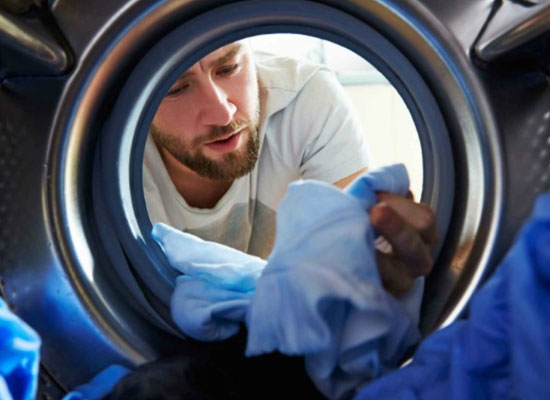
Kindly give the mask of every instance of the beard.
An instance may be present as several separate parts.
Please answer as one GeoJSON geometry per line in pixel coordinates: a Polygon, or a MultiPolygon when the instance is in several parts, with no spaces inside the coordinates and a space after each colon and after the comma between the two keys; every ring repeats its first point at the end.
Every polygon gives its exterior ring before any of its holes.
{"type": "Polygon", "coordinates": [[[228,181],[237,179],[251,172],[255,166],[258,159],[260,143],[258,129],[256,125],[250,121],[239,120],[232,122],[226,126],[212,128],[208,134],[193,139],[189,145],[179,137],[158,130],[155,126],[151,126],[150,132],[157,145],[162,147],[181,163],[202,177],[213,180],[228,181]],[[248,139],[243,148],[239,148],[232,152],[222,155],[219,160],[210,159],[202,153],[201,148],[205,143],[216,140],[238,130],[242,130],[243,139],[248,139]]]}

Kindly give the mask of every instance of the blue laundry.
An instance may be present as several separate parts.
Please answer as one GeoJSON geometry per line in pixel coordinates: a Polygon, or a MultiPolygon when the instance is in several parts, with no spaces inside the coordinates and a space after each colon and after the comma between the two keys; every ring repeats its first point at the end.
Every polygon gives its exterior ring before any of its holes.
{"type": "Polygon", "coordinates": [[[108,367],[95,376],[91,381],[74,389],[73,391],[65,395],[62,400],[100,400],[109,393],[110,393],[119,380],[121,379],[130,372],[130,370],[122,366],[114,364],[108,367]]]}
{"type": "Polygon", "coordinates": [[[356,396],[354,400],[387,399],[405,400],[424,399],[476,400],[481,399],[548,399],[550,372],[550,193],[538,197],[533,214],[521,231],[515,243],[498,269],[488,282],[472,299],[468,319],[456,322],[427,338],[418,349],[411,364],[370,384],[356,396]]]}
{"type": "Polygon", "coordinates": [[[253,291],[257,281],[266,265],[266,261],[258,257],[247,254],[227,246],[213,242],[205,241],[195,236],[172,228],[165,224],[159,223],[154,226],[152,233],[153,237],[161,242],[165,249],[171,249],[176,250],[165,252],[170,265],[186,275],[203,280],[217,287],[221,287],[240,292],[246,292],[253,291]],[[186,247],[181,247],[183,242],[186,247]]]}
{"type": "Polygon", "coordinates": [[[170,263],[187,275],[179,279],[172,300],[172,316],[184,332],[199,340],[222,340],[238,332],[240,322],[245,321],[248,328],[247,356],[277,351],[291,355],[305,355],[307,371],[320,390],[330,398],[339,398],[349,395],[360,384],[381,374],[385,369],[395,367],[408,347],[420,338],[416,327],[424,280],[419,279],[410,293],[400,302],[383,290],[376,266],[374,247],[374,234],[368,220],[367,211],[376,202],[375,191],[385,191],[405,195],[408,189],[408,178],[403,165],[395,165],[367,174],[355,181],[346,192],[321,182],[305,181],[291,184],[277,214],[277,235],[274,248],[267,262],[215,243],[208,243],[162,224],[155,225],[153,235],[163,248],[170,263]]]}
{"type": "Polygon", "coordinates": [[[34,399],[36,395],[39,370],[39,353],[41,341],[38,335],[24,322],[9,310],[5,302],[0,297],[0,399],[5,400],[29,400],[34,399]]]}
{"type": "Polygon", "coordinates": [[[162,223],[158,223],[153,227],[152,235],[161,245],[165,251],[169,264],[184,274],[177,278],[176,287],[171,299],[171,312],[173,320],[186,334],[198,340],[207,341],[217,341],[227,339],[238,332],[243,321],[258,279],[267,263],[265,260],[217,243],[205,241],[193,235],[175,229],[162,223]]]}
{"type": "Polygon", "coordinates": [[[378,376],[388,368],[396,367],[407,349],[419,339],[418,331],[400,303],[382,288],[376,264],[373,232],[366,211],[376,203],[375,191],[391,192],[403,195],[408,191],[408,178],[404,166],[398,165],[385,168],[363,176],[350,185],[345,193],[328,184],[306,180],[292,184],[278,211],[276,241],[267,266],[258,283],[247,314],[248,338],[246,355],[255,355],[277,350],[286,354],[304,354],[308,373],[320,391],[330,398],[342,398],[350,395],[358,385],[378,376]]]}

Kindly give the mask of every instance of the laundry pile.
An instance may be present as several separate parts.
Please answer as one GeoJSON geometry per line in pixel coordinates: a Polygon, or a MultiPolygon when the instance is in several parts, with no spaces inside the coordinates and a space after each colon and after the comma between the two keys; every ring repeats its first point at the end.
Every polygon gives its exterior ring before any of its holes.
{"type": "MultiPolygon", "coordinates": [[[[328,185],[306,182],[294,184],[281,208],[277,239],[271,256],[265,261],[208,243],[160,224],[155,227],[154,236],[161,244],[173,266],[187,275],[178,280],[172,303],[175,322],[191,336],[208,341],[228,339],[244,325],[248,330],[246,354],[253,355],[274,351],[304,356],[308,373],[319,389],[329,398],[352,397],[356,400],[385,399],[546,399],[550,373],[550,193],[539,197],[532,216],[520,233],[514,245],[493,276],[471,300],[468,319],[458,321],[424,339],[408,366],[393,371],[407,347],[417,340],[418,305],[422,292],[421,280],[406,298],[395,299],[383,290],[376,271],[373,245],[375,235],[364,212],[374,201],[374,192],[380,190],[404,193],[402,170],[396,167],[364,176],[344,194],[328,185]],[[202,247],[209,249],[209,257],[201,256],[202,247]]],[[[37,395],[40,337],[0,301],[0,400],[32,399],[37,395]]],[[[134,374],[121,366],[110,366],[91,381],[66,395],[64,399],[93,400],[108,398],[114,387],[125,399],[124,386],[134,374]]],[[[152,379],[166,390],[182,382],[168,375],[165,386],[158,371],[152,379]]],[[[138,377],[146,382],[148,374],[138,377]]]]}
{"type": "Polygon", "coordinates": [[[207,242],[163,224],[154,225],[153,236],[161,245],[171,265],[183,273],[178,280],[171,304],[172,316],[177,325],[188,335],[203,341],[223,340],[237,333],[242,323],[248,330],[246,356],[252,356],[278,351],[284,354],[304,356],[307,372],[320,391],[332,400],[347,397],[361,385],[398,366],[406,351],[420,339],[417,324],[424,280],[419,278],[411,291],[398,300],[383,289],[377,268],[374,243],[375,233],[369,222],[368,211],[376,202],[376,191],[382,191],[405,195],[408,190],[409,181],[404,165],[394,165],[365,174],[343,191],[331,185],[316,181],[303,181],[292,183],[278,211],[275,245],[267,261],[240,252],[219,244],[207,242]]]}

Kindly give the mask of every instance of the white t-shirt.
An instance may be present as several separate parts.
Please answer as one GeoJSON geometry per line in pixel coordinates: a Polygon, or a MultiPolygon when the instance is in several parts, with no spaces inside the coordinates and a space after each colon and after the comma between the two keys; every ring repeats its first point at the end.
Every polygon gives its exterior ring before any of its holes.
{"type": "Polygon", "coordinates": [[[175,188],[165,168],[161,157],[152,139],[148,137],[144,158],[144,192],[151,223],[162,222],[210,241],[221,243],[251,254],[266,258],[271,250],[275,235],[275,215],[290,182],[300,179],[316,179],[332,183],[344,178],[367,166],[368,160],[364,137],[351,105],[343,89],[332,72],[322,66],[264,54],[256,54],[255,58],[261,94],[261,117],[259,129],[260,151],[258,162],[251,173],[234,181],[231,187],[212,209],[202,209],[189,206],[175,188]]]}

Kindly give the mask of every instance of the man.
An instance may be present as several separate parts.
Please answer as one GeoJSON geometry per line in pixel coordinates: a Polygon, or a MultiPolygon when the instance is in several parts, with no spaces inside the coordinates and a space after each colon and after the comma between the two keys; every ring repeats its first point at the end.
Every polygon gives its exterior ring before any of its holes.
{"type": "MultiPolygon", "coordinates": [[[[290,182],[304,178],[324,180],[342,188],[366,170],[367,163],[362,134],[346,97],[333,75],[321,66],[303,64],[290,59],[253,54],[245,41],[232,43],[214,51],[189,68],[173,85],[160,105],[153,122],[144,157],[144,190],[151,222],[164,222],[208,240],[215,241],[264,258],[270,253],[275,233],[275,214],[290,182]]],[[[434,216],[428,207],[397,196],[381,194],[379,203],[371,211],[371,222],[388,240],[394,250],[379,255],[379,268],[385,287],[396,294],[409,289],[415,277],[426,274],[431,268],[430,247],[436,236],[434,216]]]]}

